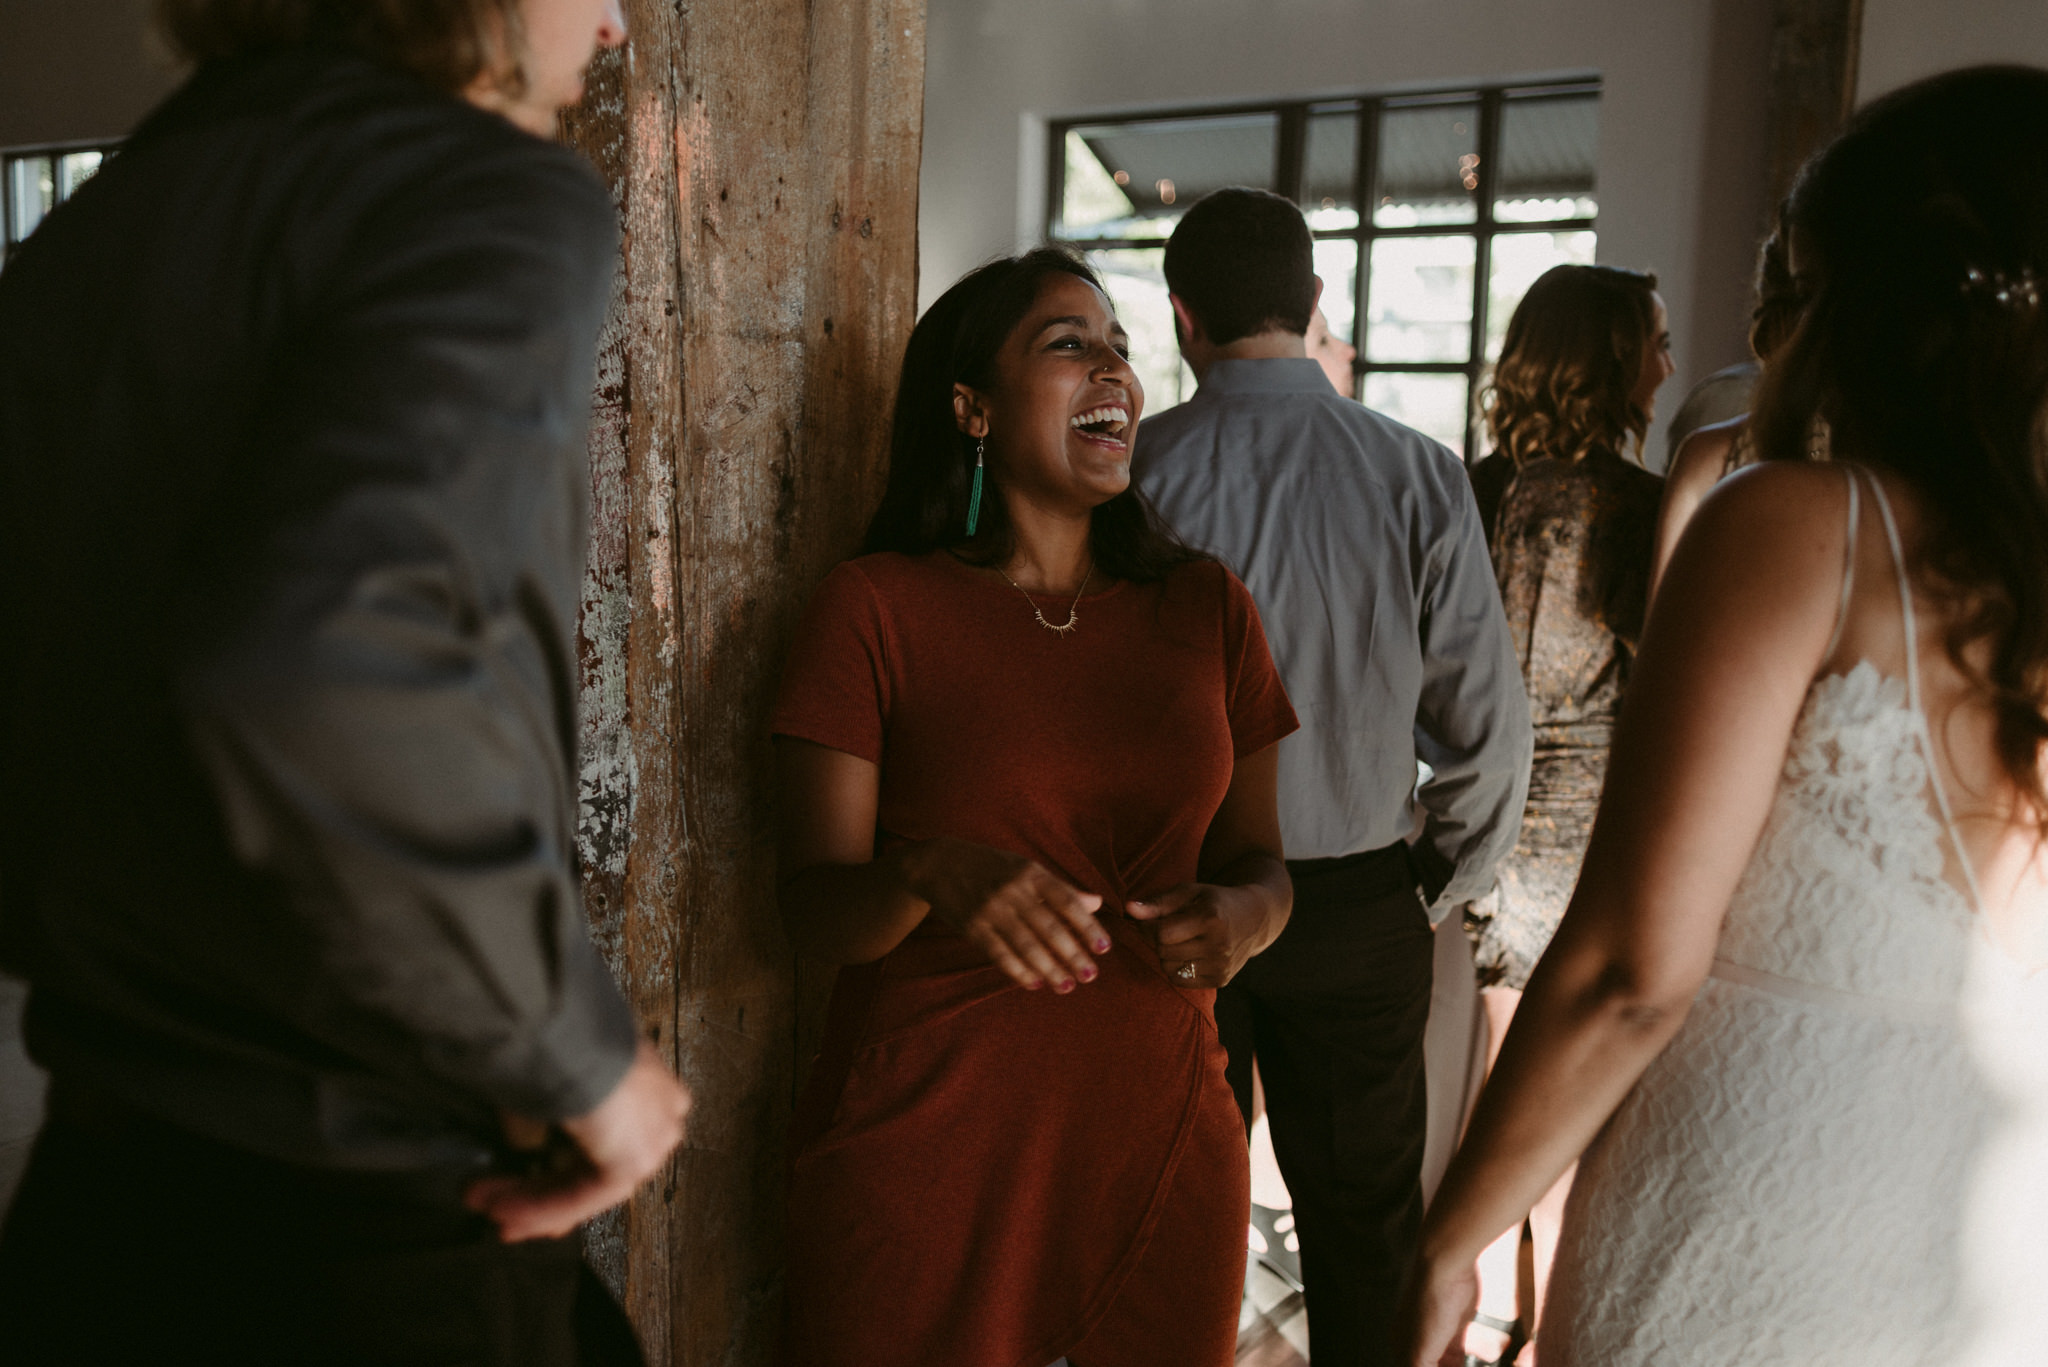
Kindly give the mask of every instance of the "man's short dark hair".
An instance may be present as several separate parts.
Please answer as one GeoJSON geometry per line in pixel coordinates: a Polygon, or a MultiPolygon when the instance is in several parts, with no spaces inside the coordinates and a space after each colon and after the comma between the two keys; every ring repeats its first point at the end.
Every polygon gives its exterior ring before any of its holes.
{"type": "Polygon", "coordinates": [[[1165,249],[1164,269],[1169,289],[1188,305],[1211,343],[1221,345],[1276,329],[1306,335],[1315,306],[1312,236],[1298,208],[1287,199],[1264,190],[1234,187],[1217,190],[1198,201],[1179,222],[1165,249]]]}

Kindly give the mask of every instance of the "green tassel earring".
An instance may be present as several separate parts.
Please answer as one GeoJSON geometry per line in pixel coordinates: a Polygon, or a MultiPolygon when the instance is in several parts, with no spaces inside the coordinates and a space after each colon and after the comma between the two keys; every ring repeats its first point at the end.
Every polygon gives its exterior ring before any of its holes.
{"type": "Polygon", "coordinates": [[[966,522],[966,535],[971,538],[976,534],[979,512],[983,491],[985,440],[977,440],[977,457],[973,475],[969,506],[966,522]]]}

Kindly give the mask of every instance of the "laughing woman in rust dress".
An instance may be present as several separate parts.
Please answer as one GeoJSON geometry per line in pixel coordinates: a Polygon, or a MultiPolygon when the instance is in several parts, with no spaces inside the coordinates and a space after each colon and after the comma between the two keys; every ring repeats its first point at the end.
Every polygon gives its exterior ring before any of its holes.
{"type": "Polygon", "coordinates": [[[793,1140],[786,1359],[795,1367],[1042,1367],[1065,1355],[1078,1367],[1226,1367],[1232,1360],[1248,1218],[1247,1154],[1213,1019],[1213,991],[1279,933],[1292,903],[1276,818],[1276,742],[1296,726],[1247,591],[1225,568],[1175,543],[1129,486],[1129,453],[1143,398],[1109,300],[1085,265],[1050,249],[979,268],[934,304],[912,335],[897,403],[890,484],[864,554],[829,574],[797,639],[775,714],[784,813],[782,914],[800,951],[843,966],[793,1140]]]}

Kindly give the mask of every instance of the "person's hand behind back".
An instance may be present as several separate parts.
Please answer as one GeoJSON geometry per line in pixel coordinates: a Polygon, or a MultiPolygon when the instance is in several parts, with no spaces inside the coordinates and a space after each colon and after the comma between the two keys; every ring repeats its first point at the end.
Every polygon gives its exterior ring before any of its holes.
{"type": "Polygon", "coordinates": [[[623,1202],[664,1163],[683,1138],[692,1097],[651,1044],[642,1041],[634,1064],[608,1096],[587,1114],[561,1121],[558,1128],[574,1144],[578,1159],[568,1171],[529,1176],[491,1176],[473,1183],[466,1194],[467,1205],[495,1221],[505,1242],[565,1236],[582,1222],[623,1202]]]}

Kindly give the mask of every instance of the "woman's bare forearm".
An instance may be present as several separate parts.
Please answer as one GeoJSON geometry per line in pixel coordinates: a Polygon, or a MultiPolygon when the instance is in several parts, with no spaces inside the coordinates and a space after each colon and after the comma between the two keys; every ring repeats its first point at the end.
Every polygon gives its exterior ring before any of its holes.
{"type": "Polygon", "coordinates": [[[1502,1233],[1517,1224],[1579,1156],[1684,1021],[1691,994],[1639,989],[1622,967],[1600,955],[1545,957],[1532,979],[1456,1155],[1433,1202],[1422,1240],[1425,1260],[1445,1266],[1466,1266],[1502,1233]]]}
{"type": "Polygon", "coordinates": [[[930,904],[913,891],[911,867],[919,846],[908,846],[862,864],[817,863],[784,880],[778,896],[782,917],[793,947],[808,957],[836,965],[866,963],[881,958],[900,943],[929,913],[930,904]]]}
{"type": "Polygon", "coordinates": [[[1262,852],[1247,852],[1221,868],[1203,871],[1203,881],[1228,889],[1239,904],[1236,914],[1245,918],[1245,924],[1260,928],[1252,938],[1253,953],[1264,952],[1278,937],[1290,919],[1293,896],[1292,882],[1279,855],[1262,852]]]}

